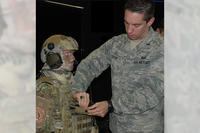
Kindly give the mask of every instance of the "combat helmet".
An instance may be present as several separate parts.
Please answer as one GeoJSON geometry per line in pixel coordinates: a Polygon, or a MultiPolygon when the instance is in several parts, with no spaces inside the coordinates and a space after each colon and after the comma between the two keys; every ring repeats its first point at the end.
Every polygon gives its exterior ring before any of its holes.
{"type": "Polygon", "coordinates": [[[69,36],[61,35],[53,35],[46,39],[42,46],[41,57],[42,62],[47,64],[51,69],[56,69],[60,67],[63,63],[62,58],[62,51],[67,50],[71,50],[75,51],[78,50],[78,44],[76,40],[69,36]]]}

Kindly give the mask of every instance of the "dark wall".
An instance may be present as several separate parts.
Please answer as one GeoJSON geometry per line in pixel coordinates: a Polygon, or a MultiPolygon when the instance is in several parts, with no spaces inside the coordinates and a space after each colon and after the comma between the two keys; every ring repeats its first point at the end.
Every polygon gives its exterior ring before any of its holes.
{"type": "MultiPolygon", "coordinates": [[[[157,28],[158,24],[162,18],[163,20],[164,18],[164,3],[162,2],[158,2],[156,3],[155,4],[155,20],[152,26],[154,29],[155,30],[157,28]]],[[[161,1],[163,0],[159,0],[161,1]]]]}
{"type": "Polygon", "coordinates": [[[71,36],[74,38],[81,44],[81,30],[82,24],[81,26],[82,21],[82,17],[81,19],[82,14],[82,10],[59,5],[48,3],[41,1],[37,1],[36,4],[36,54],[37,68],[36,66],[37,74],[40,69],[41,69],[42,65],[42,63],[40,60],[40,53],[43,42],[50,36],[56,34],[62,34],[66,35],[71,36]]]}

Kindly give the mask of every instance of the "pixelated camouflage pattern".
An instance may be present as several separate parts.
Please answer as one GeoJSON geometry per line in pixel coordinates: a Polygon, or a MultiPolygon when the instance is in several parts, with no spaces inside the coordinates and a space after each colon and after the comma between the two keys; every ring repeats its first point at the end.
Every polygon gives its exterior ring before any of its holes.
{"type": "Polygon", "coordinates": [[[161,115],[161,110],[163,109],[164,89],[164,43],[162,38],[151,28],[150,28],[149,32],[145,39],[139,42],[139,43],[135,48],[131,50],[131,41],[126,34],[122,34],[114,37],[106,42],[99,48],[94,51],[86,58],[80,63],[78,67],[75,75],[72,81],[72,91],[85,91],[95,77],[97,77],[109,66],[111,66],[112,88],[112,101],[114,108],[114,112],[110,114],[110,128],[113,133],[161,133],[163,130],[163,118],[161,115]]]}
{"type": "Polygon", "coordinates": [[[38,123],[36,119],[36,129],[37,133],[52,133],[50,132],[59,133],[90,133],[94,131],[96,132],[93,133],[98,133],[98,129],[95,122],[91,120],[94,119],[90,116],[88,116],[85,110],[77,106],[78,104],[72,97],[70,94],[71,83],[70,81],[73,75],[69,72],[65,72],[61,70],[57,71],[48,69],[44,69],[47,67],[42,67],[44,68],[40,71],[44,74],[41,77],[37,79],[36,84],[37,85],[36,92],[37,97],[36,100],[37,105],[36,107],[40,112],[39,116],[45,114],[45,118],[39,122],[38,123]],[[94,129],[93,127],[95,127],[95,130],[94,129]]]}

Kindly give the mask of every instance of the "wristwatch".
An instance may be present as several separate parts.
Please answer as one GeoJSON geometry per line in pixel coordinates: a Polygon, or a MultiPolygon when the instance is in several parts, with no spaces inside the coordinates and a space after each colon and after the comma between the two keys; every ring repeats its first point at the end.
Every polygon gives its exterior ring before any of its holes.
{"type": "Polygon", "coordinates": [[[108,112],[111,113],[114,111],[113,104],[112,106],[112,101],[110,100],[106,101],[108,102],[108,112]]]}

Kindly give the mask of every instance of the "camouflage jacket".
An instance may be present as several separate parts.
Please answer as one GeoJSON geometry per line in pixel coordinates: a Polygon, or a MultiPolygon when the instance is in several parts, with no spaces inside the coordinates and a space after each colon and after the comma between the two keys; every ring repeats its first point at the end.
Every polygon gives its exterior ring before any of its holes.
{"type": "Polygon", "coordinates": [[[72,75],[71,72],[55,71],[56,70],[45,69],[43,68],[41,72],[42,72],[42,74],[39,79],[38,78],[36,82],[37,88],[36,97],[37,95],[36,102],[36,127],[37,133],[52,133],[50,132],[59,133],[91,133],[91,132],[94,127],[93,119],[91,116],[87,116],[85,110],[79,107],[78,107],[76,102],[71,96],[69,92],[71,87],[71,79],[72,75]]]}
{"type": "Polygon", "coordinates": [[[130,48],[131,41],[126,34],[122,34],[118,36],[112,38],[106,42],[99,48],[95,50],[86,58],[80,63],[78,67],[75,75],[72,81],[72,91],[85,91],[95,77],[97,77],[107,68],[111,65],[112,91],[112,102],[114,107],[114,111],[111,115],[111,127],[112,131],[117,130],[116,125],[116,121],[121,122],[120,124],[131,123],[133,127],[133,122],[134,123],[141,118],[134,118],[137,117],[141,117],[144,121],[139,121],[140,123],[145,121],[144,117],[147,119],[152,119],[147,115],[155,116],[154,111],[159,112],[158,116],[163,107],[164,89],[164,45],[163,40],[151,27],[147,36],[133,49],[130,48]],[[127,119],[121,119],[120,116],[127,116],[127,119]],[[159,109],[155,108],[159,107],[159,109]]]}

